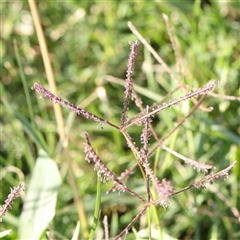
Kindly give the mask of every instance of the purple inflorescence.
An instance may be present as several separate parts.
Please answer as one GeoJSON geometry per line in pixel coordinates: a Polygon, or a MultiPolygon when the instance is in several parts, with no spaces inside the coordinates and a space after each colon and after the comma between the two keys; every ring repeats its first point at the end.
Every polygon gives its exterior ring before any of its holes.
{"type": "Polygon", "coordinates": [[[94,171],[95,169],[98,173],[98,175],[103,183],[107,183],[109,180],[113,180],[113,181],[117,179],[111,172],[103,163],[99,157],[98,157],[93,148],[90,142],[87,134],[85,134],[85,141],[86,139],[84,154],[85,152],[85,160],[90,163],[91,162],[93,161],[95,165],[94,166],[94,171]]]}
{"type": "Polygon", "coordinates": [[[178,105],[181,102],[197,96],[206,94],[213,90],[214,86],[218,84],[218,81],[214,81],[213,83],[209,83],[207,84],[203,87],[195,90],[196,91],[185,93],[183,96],[176,99],[175,99],[167,104],[168,103],[163,103],[162,105],[158,105],[156,109],[150,109],[152,110],[148,112],[150,113],[146,115],[140,115],[138,119],[131,120],[133,121],[124,128],[126,128],[143,121],[143,119],[149,116],[152,116],[160,113],[167,108],[169,108],[174,105],[178,105]]]}
{"type": "Polygon", "coordinates": [[[90,118],[94,120],[95,121],[100,121],[104,123],[107,121],[85,110],[75,106],[72,104],[60,98],[59,98],[47,90],[39,83],[35,83],[33,87],[32,86],[32,90],[35,90],[39,93],[46,98],[49,98],[50,100],[54,100],[55,103],[60,103],[64,106],[65,106],[74,111],[79,115],[81,114],[87,118],[90,118]]]}
{"type": "Polygon", "coordinates": [[[167,207],[168,203],[168,200],[171,196],[174,191],[174,189],[171,184],[170,182],[165,179],[163,179],[161,183],[158,186],[158,193],[161,197],[161,199],[157,202],[164,207],[167,207]]]}
{"type": "Polygon", "coordinates": [[[9,193],[7,200],[6,198],[5,203],[0,210],[0,222],[2,222],[2,217],[7,213],[9,209],[12,209],[12,205],[13,205],[15,199],[19,196],[21,191],[24,190],[24,186],[21,182],[17,187],[11,188],[11,190],[10,195],[9,193]]]}
{"type": "Polygon", "coordinates": [[[133,65],[135,61],[135,59],[137,55],[136,51],[137,49],[138,44],[139,46],[139,41],[137,40],[134,42],[130,42],[130,49],[131,51],[129,56],[128,63],[127,76],[126,74],[127,79],[131,78],[133,71],[133,65]]]}
{"type": "Polygon", "coordinates": [[[212,184],[214,182],[221,177],[224,177],[225,180],[228,179],[229,175],[229,171],[235,166],[237,162],[236,161],[234,162],[229,166],[221,171],[216,173],[211,173],[206,176],[206,177],[201,180],[196,181],[193,183],[193,187],[200,189],[201,188],[205,188],[205,184],[208,183],[212,184]]]}
{"type": "Polygon", "coordinates": [[[121,124],[123,127],[127,120],[127,113],[129,101],[132,91],[132,79],[133,67],[137,53],[136,52],[137,46],[139,45],[139,41],[134,41],[136,42],[130,42],[130,50],[131,50],[128,61],[128,65],[126,77],[125,92],[123,107],[122,113],[121,124]]]}

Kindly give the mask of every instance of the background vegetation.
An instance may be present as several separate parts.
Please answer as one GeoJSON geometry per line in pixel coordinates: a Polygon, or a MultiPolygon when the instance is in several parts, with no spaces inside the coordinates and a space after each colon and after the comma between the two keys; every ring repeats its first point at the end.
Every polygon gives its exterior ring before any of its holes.
{"type": "MultiPolygon", "coordinates": [[[[155,49],[174,72],[176,72],[176,63],[172,47],[162,13],[168,14],[174,31],[182,58],[183,82],[195,88],[203,86],[211,79],[216,79],[221,82],[214,92],[223,95],[239,96],[239,23],[240,17],[238,1],[227,2],[207,1],[203,3],[188,0],[179,2],[171,1],[131,1],[49,1],[36,3],[39,13],[53,67],[58,92],[58,96],[93,113],[116,123],[120,123],[124,92],[122,82],[125,78],[129,51],[129,41],[136,41],[135,37],[128,28],[127,22],[131,21],[155,49]]],[[[34,82],[40,82],[45,88],[49,89],[38,41],[28,3],[19,1],[2,2],[1,53],[1,171],[1,193],[0,198],[2,205],[9,192],[10,187],[17,186],[20,180],[25,182],[27,192],[41,143],[58,166],[62,181],[57,198],[56,211],[49,227],[51,234],[57,239],[70,239],[79,219],[79,210],[83,209],[90,229],[92,224],[96,198],[97,176],[92,167],[84,159],[83,135],[85,131],[89,133],[93,145],[104,162],[117,176],[134,164],[135,160],[124,139],[119,133],[107,127],[102,130],[98,128],[98,123],[75,115],[66,108],[62,108],[65,130],[67,137],[67,147],[60,141],[52,102],[46,99],[40,99],[36,93],[31,91],[34,82]],[[69,163],[74,170],[75,184],[69,172],[69,163]],[[79,195],[77,202],[74,198],[76,190],[79,195]]],[[[233,208],[240,208],[239,184],[240,180],[240,166],[238,162],[227,181],[220,181],[204,190],[190,190],[174,197],[166,211],[159,207],[157,216],[152,215],[151,220],[154,231],[158,224],[164,235],[164,239],[170,238],[187,239],[240,239],[239,222],[233,208]]],[[[186,121],[179,131],[166,142],[167,146],[186,156],[215,166],[217,171],[223,169],[239,158],[239,109],[239,102],[207,96],[203,106],[215,108],[211,113],[198,110],[186,121]]],[[[176,87],[175,83],[144,47],[140,44],[134,72],[134,81],[137,86],[137,90],[146,105],[158,101],[176,87]]],[[[110,229],[110,236],[116,236],[134,217],[140,209],[141,203],[126,193],[105,194],[111,185],[101,186],[101,214],[95,238],[103,239],[101,222],[105,214],[109,217],[110,229]]],[[[193,183],[194,179],[199,178],[198,173],[167,152],[160,150],[152,159],[157,165],[159,179],[166,178],[173,182],[178,190],[193,183]]],[[[179,117],[184,117],[193,104],[189,101],[164,112],[154,123],[160,136],[165,136],[174,126],[179,117]]],[[[23,200],[19,197],[3,219],[1,231],[13,229],[4,239],[17,239],[23,200]]],[[[144,195],[145,189],[144,182],[138,169],[130,178],[127,184],[137,192],[144,195]]],[[[127,239],[135,239],[137,235],[146,234],[148,217],[144,216],[134,227],[135,231],[127,236],[127,239]]],[[[49,185],[58,178],[45,166],[46,171],[42,173],[49,185]]],[[[130,134],[138,141],[141,131],[136,127],[130,130],[130,134]]],[[[130,107],[130,114],[134,115],[138,112],[133,103],[130,107]]],[[[81,221],[79,238],[84,239],[83,226],[81,221]]],[[[179,91],[171,97],[181,96],[183,92],[179,91]]],[[[155,238],[159,238],[158,231],[155,238]]]]}

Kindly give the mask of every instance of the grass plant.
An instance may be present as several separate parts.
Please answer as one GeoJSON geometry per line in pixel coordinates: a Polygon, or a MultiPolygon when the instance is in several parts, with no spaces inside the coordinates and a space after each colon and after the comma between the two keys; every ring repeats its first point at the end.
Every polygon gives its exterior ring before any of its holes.
{"type": "Polygon", "coordinates": [[[79,239],[236,239],[240,236],[239,191],[240,174],[239,155],[239,71],[238,37],[240,15],[234,3],[218,3],[204,4],[188,1],[183,6],[171,1],[158,3],[132,2],[78,2],[21,3],[16,1],[12,3],[2,3],[9,13],[3,16],[2,54],[3,64],[1,88],[2,119],[1,150],[2,224],[1,235],[8,239],[79,239]],[[40,95],[53,101],[46,100],[39,99],[40,95]],[[25,184],[25,192],[21,190],[25,184]]]}

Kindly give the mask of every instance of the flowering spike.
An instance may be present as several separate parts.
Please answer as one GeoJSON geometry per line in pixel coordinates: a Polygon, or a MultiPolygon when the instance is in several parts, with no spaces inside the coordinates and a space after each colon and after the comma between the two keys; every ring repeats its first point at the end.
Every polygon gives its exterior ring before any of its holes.
{"type": "Polygon", "coordinates": [[[90,163],[92,161],[95,163],[94,170],[98,170],[98,175],[100,176],[100,180],[105,183],[111,179],[113,181],[118,185],[120,191],[127,191],[133,195],[134,196],[140,199],[141,201],[146,202],[146,200],[141,197],[136,193],[130,189],[125,185],[121,182],[119,180],[104,164],[98,156],[94,150],[89,140],[88,135],[89,134],[85,133],[85,141],[86,139],[85,147],[85,151],[84,151],[86,155],[85,159],[90,163]]]}
{"type": "Polygon", "coordinates": [[[126,77],[125,93],[123,106],[121,122],[121,124],[123,127],[127,120],[127,112],[128,108],[129,100],[132,90],[132,84],[133,86],[132,79],[133,67],[136,56],[137,55],[136,51],[138,44],[139,46],[139,41],[136,40],[135,42],[130,42],[130,50],[131,50],[128,61],[128,65],[126,77]]]}
{"type": "Polygon", "coordinates": [[[214,182],[220,178],[220,177],[224,177],[224,180],[228,179],[229,175],[229,173],[228,172],[236,165],[237,161],[234,162],[229,166],[221,171],[218,172],[214,174],[215,173],[211,173],[204,178],[200,180],[196,181],[192,184],[192,187],[200,189],[201,188],[205,188],[205,184],[208,183],[212,184],[214,182]]]}
{"type": "Polygon", "coordinates": [[[186,157],[171,149],[163,145],[162,148],[172,154],[180,159],[182,159],[185,163],[189,165],[195,169],[197,169],[199,173],[200,171],[203,172],[205,174],[209,173],[208,172],[208,170],[215,169],[215,167],[211,165],[205,164],[186,157]]]}
{"type": "Polygon", "coordinates": [[[97,116],[85,110],[75,106],[72,104],[60,98],[59,98],[47,90],[39,83],[34,83],[34,85],[31,89],[36,91],[46,98],[49,98],[51,101],[54,100],[55,104],[59,102],[64,106],[66,106],[70,109],[74,111],[79,115],[81,114],[87,118],[90,118],[94,120],[95,121],[99,122],[99,121],[103,124],[107,124],[115,128],[119,129],[117,126],[104,119],[97,116]]]}
{"type": "MultiPolygon", "coordinates": [[[[143,123],[144,127],[141,136],[141,142],[143,145],[142,149],[140,151],[142,155],[142,159],[141,157],[143,167],[144,167],[146,174],[152,181],[154,185],[155,189],[158,194],[158,195],[162,197],[161,199],[158,203],[164,207],[168,206],[167,205],[167,201],[169,197],[173,192],[173,188],[170,183],[170,182],[163,179],[161,184],[151,168],[148,159],[148,144],[150,131],[149,128],[149,124],[151,123],[151,119],[149,117],[144,119],[143,118],[143,123]]],[[[149,110],[149,109],[148,105],[145,111],[145,114],[148,114],[149,110]]]]}
{"type": "Polygon", "coordinates": [[[158,194],[162,197],[156,202],[158,203],[165,208],[168,206],[168,199],[170,198],[174,191],[174,189],[171,184],[170,182],[165,179],[163,179],[161,184],[158,185],[158,194]]]}
{"type": "Polygon", "coordinates": [[[123,130],[139,123],[140,121],[141,123],[144,119],[154,115],[157,114],[161,113],[161,111],[167,109],[165,108],[169,108],[174,105],[178,105],[181,102],[185,100],[187,100],[193,97],[197,97],[196,96],[208,94],[209,92],[213,90],[214,86],[218,85],[218,81],[214,81],[213,83],[209,83],[207,84],[203,87],[196,90],[192,92],[186,93],[181,97],[180,97],[177,99],[175,99],[169,103],[163,103],[162,106],[157,106],[157,108],[153,110],[153,109],[150,110],[148,114],[141,115],[139,118],[135,119],[130,123],[122,128],[123,130]]]}
{"type": "MultiPolygon", "coordinates": [[[[149,127],[150,122],[151,124],[151,118],[149,117],[150,118],[145,118],[142,123],[143,123],[143,129],[142,133],[140,137],[141,142],[143,145],[142,151],[146,152],[147,150],[148,152],[148,144],[150,132],[149,127]]],[[[145,114],[148,114],[149,110],[149,106],[147,106],[145,112],[145,114]]]]}
{"type": "Polygon", "coordinates": [[[13,187],[13,190],[11,187],[11,190],[10,195],[9,193],[7,200],[6,198],[5,203],[2,207],[2,209],[0,209],[0,222],[2,222],[2,217],[7,213],[9,209],[12,209],[12,205],[13,205],[15,199],[19,196],[21,191],[24,190],[24,186],[21,182],[17,187],[13,187]]]}

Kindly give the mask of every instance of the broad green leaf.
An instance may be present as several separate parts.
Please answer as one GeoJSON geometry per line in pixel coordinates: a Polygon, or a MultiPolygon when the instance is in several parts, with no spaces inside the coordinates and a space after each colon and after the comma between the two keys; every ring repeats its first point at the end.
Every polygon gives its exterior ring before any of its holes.
{"type": "Polygon", "coordinates": [[[26,198],[20,220],[19,230],[18,234],[20,239],[39,239],[42,233],[49,223],[54,217],[55,213],[55,208],[57,199],[58,189],[61,184],[61,177],[57,166],[53,159],[52,159],[41,149],[35,165],[29,185],[26,189],[26,198]]]}

